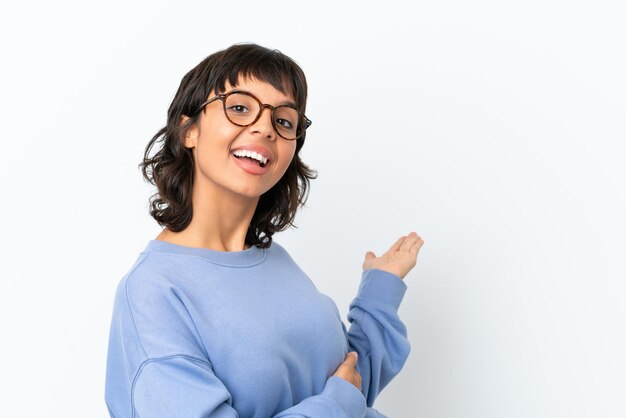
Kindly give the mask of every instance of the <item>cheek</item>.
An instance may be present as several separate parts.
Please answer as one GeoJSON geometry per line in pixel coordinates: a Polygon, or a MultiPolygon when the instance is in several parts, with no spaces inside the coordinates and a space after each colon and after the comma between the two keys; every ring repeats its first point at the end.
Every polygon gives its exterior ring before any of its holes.
{"type": "Polygon", "coordinates": [[[204,156],[205,160],[207,158],[207,154],[211,156],[212,159],[222,159],[229,156],[229,145],[241,132],[241,128],[231,124],[213,124],[207,123],[201,133],[197,147],[197,151],[204,156]]]}
{"type": "Polygon", "coordinates": [[[280,170],[283,175],[284,173],[290,165],[295,157],[295,144],[294,146],[288,147],[287,147],[283,150],[281,150],[284,157],[281,162],[281,165],[280,170]]]}
{"type": "Polygon", "coordinates": [[[286,156],[291,156],[291,158],[287,158],[291,161],[294,157],[295,155],[296,145],[295,141],[293,141],[286,144],[284,152],[286,156]]]}

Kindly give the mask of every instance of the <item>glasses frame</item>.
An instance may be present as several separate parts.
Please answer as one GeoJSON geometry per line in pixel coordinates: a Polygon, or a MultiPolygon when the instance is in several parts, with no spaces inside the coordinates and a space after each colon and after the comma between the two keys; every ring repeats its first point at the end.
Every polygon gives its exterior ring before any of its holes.
{"type": "Polygon", "coordinates": [[[229,122],[230,122],[237,126],[246,127],[251,125],[257,122],[265,108],[269,108],[271,112],[271,121],[274,131],[282,138],[290,141],[299,139],[303,136],[306,130],[313,122],[305,116],[300,110],[293,106],[289,105],[284,105],[274,106],[262,103],[258,98],[248,91],[235,89],[225,93],[219,94],[202,103],[194,113],[194,115],[198,114],[205,106],[217,100],[221,100],[223,105],[224,114],[229,122]],[[229,118],[226,107],[226,100],[228,96],[235,93],[248,95],[256,101],[259,105],[259,111],[254,120],[248,124],[244,125],[234,122],[229,118]],[[299,116],[304,122],[304,129],[294,138],[287,138],[280,134],[276,126],[274,116],[275,110],[282,107],[287,107],[296,110],[299,116]]]}

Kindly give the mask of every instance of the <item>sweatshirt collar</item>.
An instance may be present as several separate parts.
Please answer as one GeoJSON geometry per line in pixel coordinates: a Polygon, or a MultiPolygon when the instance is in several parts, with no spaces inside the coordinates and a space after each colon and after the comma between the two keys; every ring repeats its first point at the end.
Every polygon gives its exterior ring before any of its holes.
{"type": "Polygon", "coordinates": [[[191,247],[153,239],[148,242],[145,251],[197,256],[216,264],[233,267],[248,267],[261,263],[265,258],[267,249],[254,246],[244,250],[231,252],[212,250],[207,248],[191,247]]]}

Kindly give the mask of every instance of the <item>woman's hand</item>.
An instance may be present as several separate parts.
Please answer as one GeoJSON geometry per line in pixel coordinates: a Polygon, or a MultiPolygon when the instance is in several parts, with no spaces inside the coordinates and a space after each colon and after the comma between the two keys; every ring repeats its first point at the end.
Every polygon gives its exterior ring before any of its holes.
{"type": "Polygon", "coordinates": [[[362,379],[359,373],[356,369],[358,355],[355,351],[347,354],[344,361],[338,368],[334,374],[334,376],[337,376],[353,384],[357,389],[361,390],[362,383],[362,379]]]}
{"type": "Polygon", "coordinates": [[[416,264],[416,258],[424,242],[415,232],[411,232],[408,236],[401,236],[382,256],[378,257],[371,251],[367,251],[363,265],[363,270],[374,269],[378,269],[386,271],[396,275],[403,279],[416,264]]]}

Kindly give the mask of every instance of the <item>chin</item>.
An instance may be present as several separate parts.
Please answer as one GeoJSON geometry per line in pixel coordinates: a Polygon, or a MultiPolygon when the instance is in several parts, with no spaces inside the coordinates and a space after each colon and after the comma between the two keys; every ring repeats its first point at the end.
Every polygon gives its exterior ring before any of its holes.
{"type": "Polygon", "coordinates": [[[243,197],[251,199],[258,199],[258,198],[269,190],[254,188],[243,188],[245,189],[236,190],[232,190],[236,193],[243,197]]]}

